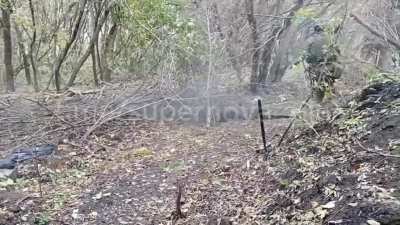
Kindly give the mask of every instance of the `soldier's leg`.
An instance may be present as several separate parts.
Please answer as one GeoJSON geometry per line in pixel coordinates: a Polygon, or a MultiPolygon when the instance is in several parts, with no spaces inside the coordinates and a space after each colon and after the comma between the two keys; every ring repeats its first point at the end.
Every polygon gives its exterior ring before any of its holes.
{"type": "Polygon", "coordinates": [[[318,103],[322,103],[323,100],[325,95],[325,89],[322,87],[320,87],[316,86],[318,87],[313,87],[312,90],[312,98],[314,102],[318,103]]]}

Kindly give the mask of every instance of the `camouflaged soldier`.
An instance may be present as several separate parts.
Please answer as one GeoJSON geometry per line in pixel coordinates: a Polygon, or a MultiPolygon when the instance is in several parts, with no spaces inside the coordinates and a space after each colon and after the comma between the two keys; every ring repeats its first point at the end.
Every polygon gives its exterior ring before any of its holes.
{"type": "Polygon", "coordinates": [[[310,83],[312,97],[316,102],[321,103],[328,92],[334,92],[333,86],[336,79],[340,78],[343,71],[342,67],[338,62],[338,57],[340,54],[340,52],[336,45],[329,43],[329,40],[322,27],[316,25],[313,32],[312,36],[309,41],[304,58],[304,62],[306,74],[307,78],[310,83]]]}

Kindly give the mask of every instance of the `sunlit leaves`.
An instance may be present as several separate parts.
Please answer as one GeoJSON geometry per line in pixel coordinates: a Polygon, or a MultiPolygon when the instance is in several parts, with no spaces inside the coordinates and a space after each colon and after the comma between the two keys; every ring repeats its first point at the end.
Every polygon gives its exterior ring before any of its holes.
{"type": "Polygon", "coordinates": [[[125,6],[119,8],[114,15],[119,21],[125,29],[128,29],[130,34],[134,31],[134,44],[136,47],[145,48],[152,44],[154,40],[159,41],[168,38],[176,36],[184,38],[191,37],[190,31],[192,31],[194,24],[191,20],[186,19],[182,13],[183,5],[174,1],[160,0],[128,0],[125,6]]]}
{"type": "Polygon", "coordinates": [[[128,0],[119,2],[113,11],[113,18],[116,23],[120,24],[121,28],[119,35],[119,41],[123,46],[121,57],[130,60],[118,61],[119,66],[126,67],[131,71],[140,68],[149,67],[154,69],[154,65],[165,62],[165,58],[172,61],[168,64],[174,67],[179,67],[187,62],[188,58],[193,55],[199,45],[197,29],[194,21],[186,16],[184,12],[185,3],[171,0],[128,0]],[[146,65],[143,65],[142,61],[146,61],[146,65]]]}
{"type": "Polygon", "coordinates": [[[295,23],[298,25],[310,20],[316,20],[317,18],[317,13],[314,9],[305,7],[301,9],[297,11],[297,12],[294,19],[295,23]]]}

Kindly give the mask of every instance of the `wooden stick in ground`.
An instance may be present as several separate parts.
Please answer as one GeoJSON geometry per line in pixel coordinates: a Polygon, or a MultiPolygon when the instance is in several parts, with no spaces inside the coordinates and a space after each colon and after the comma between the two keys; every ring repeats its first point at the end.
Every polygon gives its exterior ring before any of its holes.
{"type": "Polygon", "coordinates": [[[177,218],[180,219],[184,218],[184,214],[182,213],[181,206],[182,192],[183,190],[182,185],[179,181],[178,183],[178,189],[176,202],[176,206],[177,218]]]}
{"type": "MultiPolygon", "coordinates": [[[[278,148],[281,145],[284,139],[293,125],[296,119],[297,119],[297,114],[291,121],[283,134],[277,146],[278,148]]],[[[299,110],[299,111],[303,110],[303,109],[308,103],[311,99],[312,95],[311,93],[308,98],[306,100],[302,105],[299,110]]]]}
{"type": "Polygon", "coordinates": [[[182,204],[181,202],[183,191],[183,187],[181,182],[179,181],[177,181],[177,189],[178,187],[177,193],[176,204],[176,208],[174,212],[173,211],[172,220],[172,224],[176,224],[176,222],[180,219],[186,218],[185,217],[184,213],[183,213],[181,208],[182,204]]]}
{"type": "Polygon", "coordinates": [[[257,100],[258,104],[259,116],[261,131],[262,138],[264,150],[265,158],[267,159],[269,154],[268,149],[267,151],[266,136],[265,131],[264,120],[262,104],[262,100],[260,99],[257,100]]]}

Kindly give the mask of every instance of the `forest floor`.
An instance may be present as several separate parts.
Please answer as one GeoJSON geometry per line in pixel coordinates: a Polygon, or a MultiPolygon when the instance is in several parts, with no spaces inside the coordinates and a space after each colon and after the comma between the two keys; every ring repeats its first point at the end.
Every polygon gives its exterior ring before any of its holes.
{"type": "MultiPolygon", "coordinates": [[[[68,118],[50,115],[50,121],[40,125],[40,141],[49,140],[58,144],[58,151],[50,158],[21,165],[16,179],[6,179],[0,182],[0,224],[144,224],[206,224],[210,225],[225,224],[355,224],[399,224],[400,216],[399,135],[399,85],[386,84],[365,90],[360,98],[348,109],[337,110],[335,116],[311,126],[296,127],[290,134],[282,147],[274,147],[268,161],[260,152],[260,128],[257,120],[228,122],[209,128],[192,124],[146,121],[121,117],[100,125],[91,133],[76,124],[65,124],[68,118]],[[177,218],[177,205],[181,206],[183,218],[177,218]],[[87,139],[81,143],[79,137],[87,135],[87,139]],[[182,201],[176,202],[180,195],[182,201]]],[[[274,146],[290,120],[266,120],[267,139],[274,146]]],[[[25,129],[27,133],[9,136],[9,140],[3,139],[0,143],[5,156],[8,147],[34,133],[37,128],[27,123],[18,129],[25,129]]],[[[25,144],[35,143],[39,140],[28,140],[25,144]]],[[[25,122],[26,116],[18,119],[25,122]]]]}

